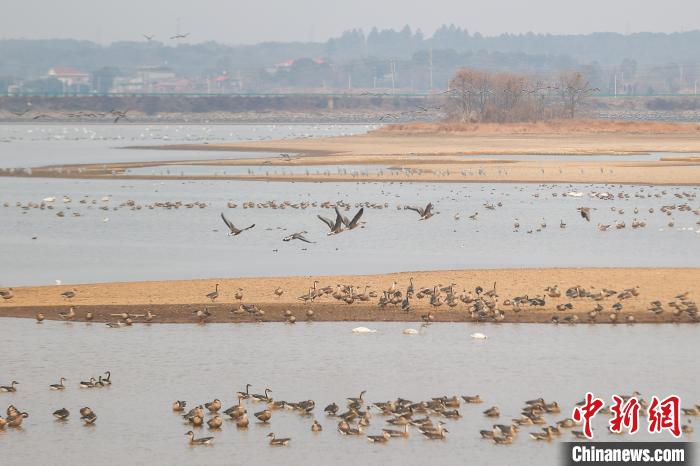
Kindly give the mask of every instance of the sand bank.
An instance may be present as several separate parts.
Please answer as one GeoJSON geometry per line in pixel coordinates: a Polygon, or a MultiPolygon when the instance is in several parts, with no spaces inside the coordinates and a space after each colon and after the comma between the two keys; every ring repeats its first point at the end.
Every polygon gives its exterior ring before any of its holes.
{"type": "Polygon", "coordinates": [[[306,294],[317,280],[319,288],[341,284],[354,286],[357,293],[376,291],[379,296],[396,280],[398,289],[405,291],[412,276],[416,291],[424,287],[445,286],[455,283],[455,293],[472,290],[478,286],[491,290],[495,281],[500,303],[497,307],[505,312],[504,322],[550,322],[554,314],[560,319],[576,315],[581,323],[587,321],[589,312],[599,304],[603,307],[597,322],[608,323],[613,303],[622,303],[617,321],[624,322],[630,315],[638,322],[692,322],[686,312],[675,318],[670,302],[680,302],[676,295],[688,292],[686,300],[696,300],[700,294],[700,268],[686,269],[568,269],[511,269],[410,272],[380,275],[252,278],[228,278],[197,280],[140,282],[31,287],[18,287],[11,290],[13,297],[0,303],[0,316],[33,318],[37,312],[44,312],[48,319],[59,319],[58,313],[75,305],[78,315],[77,320],[83,320],[86,312],[94,312],[95,321],[114,321],[112,314],[124,312],[141,315],[148,310],[158,315],[154,322],[196,322],[193,312],[207,307],[213,314],[208,322],[284,321],[284,311],[290,310],[300,322],[306,319],[307,310],[313,310],[315,321],[420,321],[423,314],[432,313],[436,321],[471,321],[467,304],[460,302],[454,309],[445,304],[433,309],[428,298],[410,300],[412,311],[404,312],[397,306],[389,305],[380,310],[377,297],[347,305],[328,295],[307,304],[297,298],[306,294]],[[617,291],[638,287],[638,295],[623,300],[614,295],[598,302],[588,298],[569,299],[565,294],[566,288],[579,285],[594,293],[605,288],[617,291]],[[556,285],[563,291],[560,298],[546,297],[545,306],[523,306],[521,311],[515,313],[513,305],[503,304],[517,296],[544,296],[544,288],[556,285]],[[238,309],[240,304],[255,305],[265,313],[258,319],[246,312],[230,312],[238,309]],[[651,302],[657,300],[663,303],[664,312],[657,315],[648,311],[651,302]],[[213,291],[216,283],[220,283],[218,299],[213,302],[205,295],[213,291]],[[62,298],[61,293],[72,289],[77,294],[71,299],[62,298]],[[563,311],[557,310],[557,305],[571,303],[573,308],[563,311]],[[240,301],[234,297],[239,287],[244,295],[240,301]],[[274,293],[279,286],[284,291],[281,297],[274,293]]]}

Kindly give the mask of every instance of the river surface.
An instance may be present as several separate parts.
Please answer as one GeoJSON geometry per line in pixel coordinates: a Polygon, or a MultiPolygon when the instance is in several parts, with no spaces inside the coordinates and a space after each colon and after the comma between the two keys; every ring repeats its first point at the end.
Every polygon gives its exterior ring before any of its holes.
{"type": "MultiPolygon", "coordinates": [[[[0,256],[9,267],[0,267],[0,286],[64,283],[244,276],[383,273],[404,270],[523,267],[700,267],[700,226],[692,210],[698,209],[698,188],[568,184],[458,183],[365,183],[263,182],[224,180],[90,180],[0,177],[0,256]],[[383,209],[365,208],[362,228],[331,237],[317,215],[334,218],[334,210],[320,207],[324,201],[359,206],[343,213],[350,217],[361,204],[370,203],[383,209]],[[244,202],[310,203],[307,209],[241,208],[244,202]],[[438,214],[426,221],[418,221],[418,214],[403,207],[433,203],[438,214]],[[227,236],[221,211],[238,227],[256,224],[253,230],[236,237],[227,236]],[[153,204],[178,201],[184,204],[199,202],[205,208],[149,209],[153,204]],[[303,230],[314,244],[280,241],[284,236],[303,230]],[[593,208],[591,223],[582,219],[576,209],[584,205],[593,208]],[[666,216],[659,210],[665,204],[679,207],[666,216]],[[646,227],[632,230],[633,220],[646,221],[646,227]],[[597,223],[612,225],[609,231],[598,231],[597,223]],[[613,193],[614,200],[603,200],[601,193],[613,193]],[[614,229],[617,222],[625,222],[625,229],[614,229]],[[42,204],[53,208],[30,208],[42,204]]],[[[366,132],[374,125],[9,125],[0,126],[0,167],[25,167],[69,163],[173,159],[192,160],[210,158],[209,151],[172,151],[120,149],[127,145],[325,136],[366,132]]],[[[384,166],[264,167],[231,167],[187,166],[187,171],[252,171],[259,173],[292,170],[327,173],[382,170],[384,166]]],[[[255,153],[219,153],[223,157],[260,156],[255,153]]],[[[165,168],[147,167],[134,170],[148,174],[165,168]]]]}
{"type": "MultiPolygon", "coordinates": [[[[110,329],[102,324],[47,322],[40,324],[28,319],[3,319],[2,324],[3,357],[0,366],[1,385],[18,380],[17,393],[0,393],[0,408],[13,404],[30,414],[20,430],[0,430],[0,446],[7,464],[269,464],[353,465],[360,464],[414,465],[429,463],[455,465],[558,464],[559,442],[573,439],[567,429],[555,442],[535,442],[526,435],[540,426],[523,427],[512,446],[499,446],[480,438],[479,431],[518,416],[524,401],[540,397],[560,403],[563,413],[545,416],[550,423],[569,416],[572,407],[589,390],[609,403],[612,393],[628,394],[637,389],[647,401],[653,394],[665,398],[671,388],[688,405],[700,402],[700,379],[689,374],[696,370],[697,328],[689,325],[593,325],[561,326],[521,324],[434,324],[415,336],[401,333],[411,323],[211,324],[204,326],[184,324],[137,325],[124,329],[110,329]],[[417,401],[445,395],[482,395],[483,405],[461,405],[462,420],[447,420],[448,439],[430,442],[412,427],[409,439],[391,439],[387,445],[373,445],[363,437],[344,437],[336,431],[337,420],[324,416],[322,408],[333,401],[344,407],[346,397],[357,396],[364,389],[369,403],[401,397],[417,401]],[[191,407],[219,397],[226,408],[234,403],[234,392],[244,389],[246,383],[254,384],[251,393],[260,393],[268,386],[276,400],[297,401],[312,399],[317,403],[313,416],[303,417],[291,410],[274,411],[269,427],[252,421],[248,431],[239,431],[228,419],[218,433],[196,428],[196,437],[214,435],[215,441],[212,447],[189,447],[184,434],[191,428],[170,410],[173,400],[186,400],[191,407]],[[107,388],[79,389],[78,382],[111,370],[113,384],[107,388]],[[99,418],[94,426],[83,427],[78,411],[83,406],[91,407],[99,418]],[[293,439],[287,448],[270,448],[265,436],[270,432],[293,439]],[[67,423],[53,420],[52,412],[63,407],[72,413],[67,423]],[[66,391],[56,392],[47,388],[62,376],[68,379],[66,391]],[[501,409],[500,419],[486,418],[481,412],[494,404],[501,409]],[[373,334],[354,334],[350,330],[360,324],[379,331],[373,334]],[[325,427],[322,433],[311,433],[310,426],[314,417],[325,427]],[[468,335],[476,331],[488,334],[488,340],[473,340],[468,335]]],[[[606,433],[606,415],[595,418],[594,435],[601,440],[614,441],[626,438],[606,433]]],[[[365,432],[372,435],[389,426],[376,410],[365,432]]],[[[639,432],[633,440],[672,440],[671,435],[639,432]]],[[[248,402],[248,414],[264,409],[261,404],[248,402]]],[[[641,419],[642,430],[646,430],[646,418],[641,419]]]]}

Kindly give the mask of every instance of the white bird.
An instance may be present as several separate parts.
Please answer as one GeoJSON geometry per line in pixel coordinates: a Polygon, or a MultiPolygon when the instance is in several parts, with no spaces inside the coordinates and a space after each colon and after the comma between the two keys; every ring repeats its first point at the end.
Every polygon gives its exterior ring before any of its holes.
{"type": "Polygon", "coordinates": [[[488,338],[485,334],[476,332],[470,335],[471,338],[478,339],[486,339],[488,338]]]}
{"type": "Polygon", "coordinates": [[[355,333],[377,333],[377,330],[370,329],[366,327],[364,327],[360,326],[362,327],[357,327],[352,329],[352,332],[355,333]]]}
{"type": "Polygon", "coordinates": [[[408,328],[403,330],[403,334],[410,335],[414,335],[420,333],[416,330],[411,328],[408,328]]]}
{"type": "Polygon", "coordinates": [[[47,197],[42,200],[45,202],[50,203],[55,201],[57,199],[54,197],[47,197]]]}

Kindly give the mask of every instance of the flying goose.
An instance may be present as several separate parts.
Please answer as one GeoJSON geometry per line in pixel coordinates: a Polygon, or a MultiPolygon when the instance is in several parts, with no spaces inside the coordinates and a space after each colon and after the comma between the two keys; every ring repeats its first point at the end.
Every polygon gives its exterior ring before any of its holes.
{"type": "Polygon", "coordinates": [[[307,243],[316,243],[312,241],[311,241],[304,237],[304,233],[305,234],[309,233],[307,231],[303,231],[301,232],[293,233],[292,235],[286,236],[283,240],[284,242],[288,242],[294,240],[300,240],[307,243]]]}
{"type": "Polygon", "coordinates": [[[229,236],[236,236],[240,234],[244,231],[251,229],[256,226],[253,224],[248,227],[241,229],[236,228],[225,216],[222,212],[221,217],[224,222],[229,229],[228,237],[229,236]]]}
{"type": "Polygon", "coordinates": [[[176,39],[182,39],[186,38],[190,35],[189,31],[188,33],[177,33],[173,36],[170,37],[171,40],[176,39]]]}
{"type": "Polygon", "coordinates": [[[413,206],[405,206],[405,209],[412,210],[416,212],[420,215],[420,220],[425,220],[433,216],[435,214],[432,212],[433,206],[430,202],[424,208],[413,206]]]}
{"type": "Polygon", "coordinates": [[[591,209],[587,207],[580,207],[576,209],[580,212],[581,217],[585,219],[590,222],[590,211],[591,209]]]}
{"type": "Polygon", "coordinates": [[[347,230],[351,230],[357,227],[359,220],[363,214],[364,208],[360,208],[360,209],[351,220],[344,216],[340,213],[337,207],[335,209],[337,214],[341,217],[342,221],[345,226],[347,230]]]}
{"type": "Polygon", "coordinates": [[[341,233],[343,230],[343,225],[344,225],[342,216],[336,208],[336,218],[334,222],[327,218],[320,215],[316,216],[322,221],[329,227],[330,231],[327,235],[333,235],[341,233]]]}

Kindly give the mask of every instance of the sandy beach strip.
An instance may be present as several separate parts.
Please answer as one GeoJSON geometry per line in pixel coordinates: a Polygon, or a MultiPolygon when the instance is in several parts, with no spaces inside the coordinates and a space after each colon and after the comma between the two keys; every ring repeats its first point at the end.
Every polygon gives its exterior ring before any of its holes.
{"type": "Polygon", "coordinates": [[[421,316],[431,312],[436,321],[471,321],[466,304],[460,303],[452,309],[445,304],[436,308],[430,307],[429,298],[411,300],[412,311],[407,313],[392,304],[380,310],[376,298],[348,305],[327,295],[308,304],[297,298],[306,294],[317,280],[319,288],[341,284],[354,286],[357,293],[376,291],[379,296],[396,281],[398,290],[405,291],[412,276],[415,289],[455,283],[455,293],[473,290],[479,285],[485,290],[491,289],[495,281],[500,303],[498,308],[506,312],[504,322],[550,322],[554,314],[560,318],[576,315],[580,322],[587,322],[589,313],[598,303],[604,307],[597,321],[608,324],[613,303],[622,303],[618,321],[623,323],[628,316],[634,316],[636,323],[693,322],[686,313],[677,318],[668,303],[682,301],[675,296],[688,292],[686,300],[697,300],[700,295],[700,269],[565,268],[560,269],[505,269],[410,272],[377,275],[347,276],[232,278],[27,287],[16,287],[11,290],[13,297],[0,303],[0,316],[33,318],[37,312],[43,312],[49,320],[59,320],[58,314],[75,305],[78,320],[83,320],[86,312],[92,312],[97,322],[114,321],[117,317],[110,315],[123,312],[142,314],[149,310],[158,315],[154,322],[192,323],[197,321],[192,311],[204,309],[205,304],[213,314],[208,322],[252,322],[259,320],[246,312],[230,312],[238,309],[240,304],[255,305],[264,312],[263,321],[285,321],[284,311],[290,310],[299,321],[305,321],[307,310],[313,310],[315,321],[421,321],[421,316]],[[594,293],[605,288],[617,291],[638,287],[638,296],[622,299],[612,296],[600,301],[584,298],[569,299],[565,294],[566,288],[579,285],[594,293]],[[563,294],[560,298],[547,297],[545,307],[524,306],[520,312],[514,312],[513,307],[502,303],[517,296],[543,296],[545,287],[557,285],[563,294]],[[662,302],[664,312],[658,315],[648,311],[651,301],[662,302]],[[220,295],[214,304],[207,296],[218,282],[220,295]],[[573,309],[559,312],[555,306],[571,302],[573,309]],[[60,294],[73,289],[77,295],[67,300],[60,294]],[[244,296],[240,301],[235,298],[235,293],[240,287],[244,296]],[[285,292],[278,297],[274,291],[278,286],[285,292]]]}

